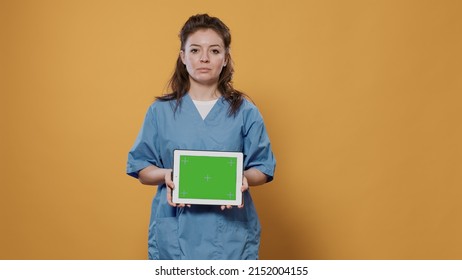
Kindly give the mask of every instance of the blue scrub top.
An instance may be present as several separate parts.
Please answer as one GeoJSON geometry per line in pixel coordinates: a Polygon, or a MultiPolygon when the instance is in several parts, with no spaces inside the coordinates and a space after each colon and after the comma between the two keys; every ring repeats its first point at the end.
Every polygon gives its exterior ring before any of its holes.
{"type": "MultiPolygon", "coordinates": [[[[261,114],[253,104],[245,100],[235,116],[229,116],[229,103],[221,96],[205,119],[201,117],[190,96],[186,94],[181,101],[181,106],[174,112],[176,101],[156,101],[149,107],[143,125],[135,142],[128,155],[127,174],[138,179],[138,172],[149,165],[154,165],[161,168],[173,168],[173,151],[177,149],[229,151],[244,152],[244,169],[255,168],[267,175],[270,182],[273,178],[275,167],[275,160],[261,114]]],[[[201,205],[193,205],[189,208],[178,208],[169,206],[166,199],[167,186],[160,185],[153,200],[149,230],[148,251],[150,259],[258,259],[261,227],[249,190],[243,193],[244,207],[240,209],[236,207],[222,211],[219,206],[201,205]]]]}

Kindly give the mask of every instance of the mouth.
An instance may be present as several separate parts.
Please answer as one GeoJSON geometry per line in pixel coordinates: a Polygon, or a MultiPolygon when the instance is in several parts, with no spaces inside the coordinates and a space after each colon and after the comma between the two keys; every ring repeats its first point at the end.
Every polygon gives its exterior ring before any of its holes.
{"type": "Polygon", "coordinates": [[[212,70],[209,68],[197,68],[198,71],[202,72],[206,72],[212,70]]]}

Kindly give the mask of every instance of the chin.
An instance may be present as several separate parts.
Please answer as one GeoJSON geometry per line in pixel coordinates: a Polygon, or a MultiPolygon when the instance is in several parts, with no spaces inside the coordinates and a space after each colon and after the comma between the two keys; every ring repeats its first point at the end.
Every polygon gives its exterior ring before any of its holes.
{"type": "Polygon", "coordinates": [[[194,79],[194,81],[202,85],[213,85],[218,83],[218,79],[194,79]]]}

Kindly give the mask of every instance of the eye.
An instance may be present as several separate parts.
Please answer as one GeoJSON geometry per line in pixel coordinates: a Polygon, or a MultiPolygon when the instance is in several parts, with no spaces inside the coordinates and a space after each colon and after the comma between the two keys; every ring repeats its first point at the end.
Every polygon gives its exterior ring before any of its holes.
{"type": "Polygon", "coordinates": [[[219,54],[220,52],[221,51],[217,49],[213,49],[212,52],[214,54],[219,54]]]}
{"type": "Polygon", "coordinates": [[[194,48],[193,48],[189,51],[192,53],[197,53],[198,51],[198,49],[194,48]]]}

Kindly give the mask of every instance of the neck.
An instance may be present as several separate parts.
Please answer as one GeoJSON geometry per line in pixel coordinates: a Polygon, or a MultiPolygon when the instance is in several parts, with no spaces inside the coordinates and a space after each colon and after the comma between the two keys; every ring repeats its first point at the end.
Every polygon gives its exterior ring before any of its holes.
{"type": "Polygon", "coordinates": [[[217,84],[209,85],[207,85],[199,84],[193,81],[191,81],[190,85],[189,94],[193,100],[204,101],[214,100],[220,98],[221,94],[217,88],[217,84]]]}

